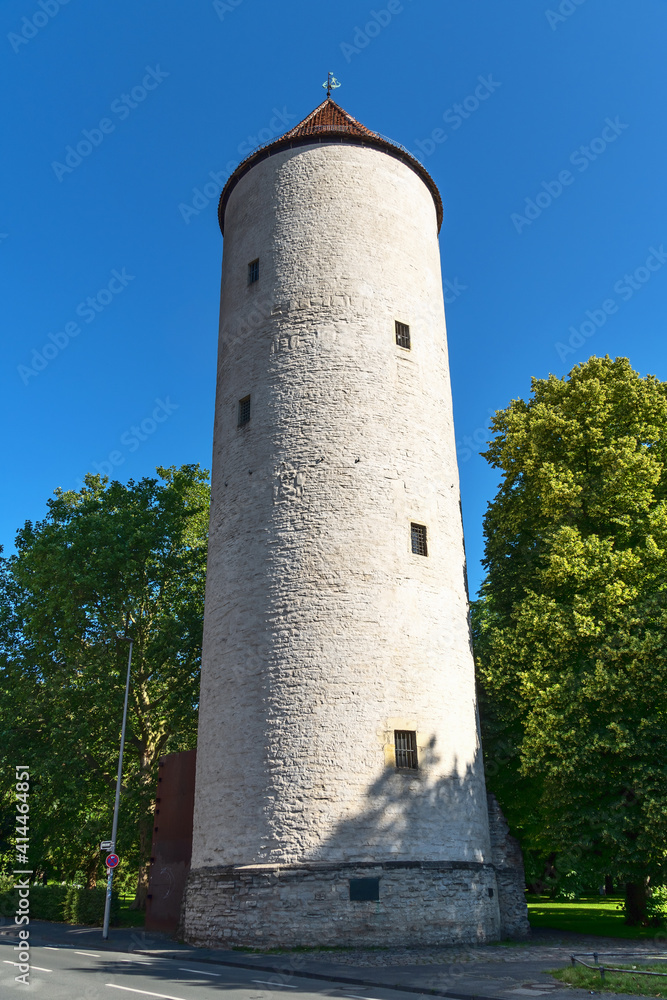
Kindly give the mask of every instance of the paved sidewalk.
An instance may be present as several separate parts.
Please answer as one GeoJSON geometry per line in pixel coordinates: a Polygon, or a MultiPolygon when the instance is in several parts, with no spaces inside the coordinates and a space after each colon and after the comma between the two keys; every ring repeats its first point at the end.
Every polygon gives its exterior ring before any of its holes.
{"type": "MultiPolygon", "coordinates": [[[[108,942],[102,940],[101,929],[35,921],[31,925],[31,944],[143,953],[163,958],[176,958],[255,970],[271,975],[277,987],[287,984],[296,976],[312,979],[314,989],[317,980],[342,983],[353,994],[366,994],[374,988],[396,988],[420,994],[447,996],[464,1000],[516,1000],[527,997],[544,997],[553,1000],[572,1000],[589,996],[588,992],[567,987],[550,977],[546,970],[568,965],[570,953],[615,953],[615,962],[633,954],[667,957],[664,940],[654,942],[607,939],[548,931],[536,931],[530,941],[523,943],[417,949],[391,949],[290,952],[270,954],[191,947],[174,941],[166,936],[137,929],[111,929],[108,942]]],[[[15,937],[15,927],[7,924],[0,929],[1,937],[15,937]]],[[[623,1000],[624,994],[605,994],[623,1000]]]]}

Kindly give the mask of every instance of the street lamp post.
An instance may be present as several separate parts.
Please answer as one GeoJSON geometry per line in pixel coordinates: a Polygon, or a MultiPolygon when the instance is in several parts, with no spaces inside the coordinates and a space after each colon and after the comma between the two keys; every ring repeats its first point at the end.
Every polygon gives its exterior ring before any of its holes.
{"type": "MultiPolygon", "coordinates": [[[[125,735],[131,668],[133,641],[130,637],[130,642],[122,724],[119,761],[117,778],[111,842],[113,851],[115,851],[118,821],[125,735]]],[[[113,879],[113,868],[109,867],[108,874],[103,927],[103,939],[108,939],[113,879]]]]}

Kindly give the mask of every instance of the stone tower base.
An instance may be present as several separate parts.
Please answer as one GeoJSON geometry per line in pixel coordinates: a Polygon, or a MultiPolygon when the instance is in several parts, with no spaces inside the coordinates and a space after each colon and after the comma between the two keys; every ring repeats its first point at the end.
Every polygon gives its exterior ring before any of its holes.
{"type": "Polygon", "coordinates": [[[487,796],[492,857],[496,872],[500,909],[501,933],[504,938],[525,939],[530,933],[525,892],[525,878],[523,860],[520,844],[510,833],[509,827],[498,802],[494,795],[487,796]]]}
{"type": "Polygon", "coordinates": [[[188,942],[203,946],[319,946],[418,946],[499,940],[501,933],[496,870],[490,863],[437,862],[402,862],[225,867],[202,868],[190,871],[184,907],[184,937],[188,942]],[[378,894],[378,899],[350,899],[351,895],[378,894]]]}

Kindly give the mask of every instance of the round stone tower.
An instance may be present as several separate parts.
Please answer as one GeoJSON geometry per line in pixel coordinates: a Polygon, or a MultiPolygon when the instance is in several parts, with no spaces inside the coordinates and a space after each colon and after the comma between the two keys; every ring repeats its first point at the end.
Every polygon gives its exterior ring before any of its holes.
{"type": "Polygon", "coordinates": [[[367,129],[329,99],[282,138],[255,152],[230,177],[220,199],[220,224],[224,234],[220,336],[192,864],[184,913],[185,936],[193,942],[253,945],[422,944],[498,938],[501,927],[479,741],[438,239],[443,206],[432,178],[408,152],[367,129]]]}

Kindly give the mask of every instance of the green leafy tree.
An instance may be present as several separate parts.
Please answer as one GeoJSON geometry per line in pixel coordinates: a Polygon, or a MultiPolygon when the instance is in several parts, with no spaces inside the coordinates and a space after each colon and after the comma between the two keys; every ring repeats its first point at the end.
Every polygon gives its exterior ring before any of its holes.
{"type": "Polygon", "coordinates": [[[144,905],[152,829],[152,807],[158,759],[162,753],[195,746],[203,611],[209,496],[207,473],[193,465],[157,470],[159,477],[123,484],[88,475],[80,492],[57,492],[48,502],[48,517],[36,524],[27,522],[17,535],[16,554],[2,561],[2,612],[0,619],[0,748],[6,775],[16,762],[31,767],[31,862],[36,871],[50,877],[81,879],[93,886],[100,869],[99,842],[110,835],[120,736],[129,636],[134,642],[118,846],[127,869],[138,871],[136,905],[144,905]]]}
{"type": "Polygon", "coordinates": [[[591,358],[564,378],[533,379],[531,399],[514,401],[493,418],[494,437],[484,457],[503,473],[500,488],[485,517],[487,576],[473,614],[475,648],[482,693],[485,751],[491,766],[503,747],[512,747],[490,780],[526,847],[548,860],[561,883],[602,880],[606,874],[626,883],[626,912],[631,923],[646,916],[646,885],[666,880],[667,844],[667,383],[637,374],[626,359],[591,358]]]}

